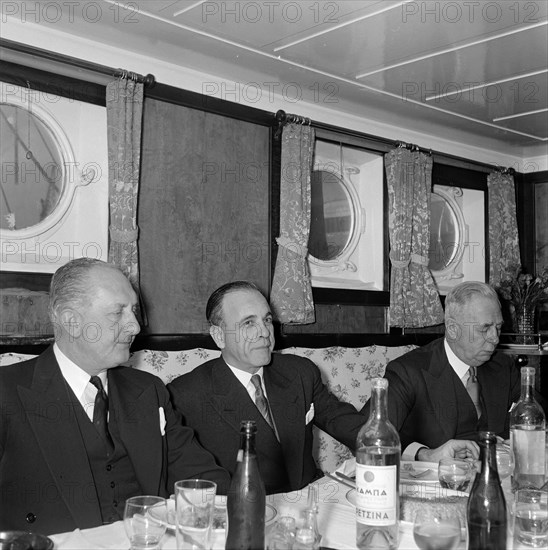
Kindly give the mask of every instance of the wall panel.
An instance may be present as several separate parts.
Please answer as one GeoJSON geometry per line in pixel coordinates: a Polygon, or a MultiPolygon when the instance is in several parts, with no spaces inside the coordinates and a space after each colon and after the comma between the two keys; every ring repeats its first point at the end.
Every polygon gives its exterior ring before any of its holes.
{"type": "Polygon", "coordinates": [[[141,286],[148,319],[147,333],[198,333],[207,331],[204,312],[207,299],[212,291],[223,283],[240,278],[254,281],[264,292],[269,289],[270,274],[269,253],[269,128],[156,100],[146,99],[144,114],[142,172],[138,218],[140,237],[141,286]]]}

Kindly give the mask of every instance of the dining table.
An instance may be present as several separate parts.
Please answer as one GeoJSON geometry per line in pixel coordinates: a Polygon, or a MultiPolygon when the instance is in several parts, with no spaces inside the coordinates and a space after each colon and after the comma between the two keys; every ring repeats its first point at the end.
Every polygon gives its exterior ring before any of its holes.
{"type": "MultiPolygon", "coordinates": [[[[317,488],[318,500],[318,512],[317,521],[321,536],[321,547],[325,549],[341,549],[356,550],[356,518],[352,486],[348,481],[334,477],[322,477],[313,483],[317,488]]],[[[116,550],[128,550],[130,545],[121,520],[111,524],[87,529],[79,529],[69,532],[51,535],[56,550],[93,550],[97,549],[116,550]]],[[[298,519],[308,504],[308,486],[300,490],[267,496],[266,534],[280,517],[291,516],[298,519]]],[[[427,483],[418,479],[413,482],[400,483],[400,494],[428,498],[444,497],[452,492],[443,488],[437,483],[427,483]]],[[[400,520],[399,535],[399,550],[414,550],[418,548],[413,537],[413,523],[400,520]]],[[[160,543],[160,550],[173,550],[177,548],[175,532],[169,528],[160,543]]],[[[212,549],[225,549],[225,530],[215,530],[212,549]]],[[[509,525],[507,549],[521,550],[524,546],[514,543],[510,523],[509,525]]],[[[508,505],[511,501],[510,478],[505,478],[502,483],[508,505]]],[[[463,537],[457,549],[465,550],[467,546],[465,533],[463,529],[463,537]]]]}

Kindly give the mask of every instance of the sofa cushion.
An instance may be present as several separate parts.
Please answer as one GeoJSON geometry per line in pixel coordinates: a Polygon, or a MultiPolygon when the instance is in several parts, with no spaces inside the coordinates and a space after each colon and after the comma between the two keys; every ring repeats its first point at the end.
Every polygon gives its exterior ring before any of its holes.
{"type": "MultiPolygon", "coordinates": [[[[342,401],[352,403],[359,411],[371,396],[371,379],[383,376],[387,364],[392,360],[417,347],[413,345],[394,347],[380,346],[374,345],[360,348],[332,347],[315,349],[311,348],[294,347],[283,349],[280,353],[291,353],[309,358],[317,365],[321,373],[323,381],[331,392],[342,401]]],[[[334,471],[344,461],[352,456],[351,450],[320,429],[314,427],[314,457],[319,467],[326,472],[334,471]]]]}
{"type": "Polygon", "coordinates": [[[8,352],[10,353],[6,353],[0,354],[0,366],[7,365],[28,360],[37,356],[32,354],[24,354],[14,353],[8,352]]]}

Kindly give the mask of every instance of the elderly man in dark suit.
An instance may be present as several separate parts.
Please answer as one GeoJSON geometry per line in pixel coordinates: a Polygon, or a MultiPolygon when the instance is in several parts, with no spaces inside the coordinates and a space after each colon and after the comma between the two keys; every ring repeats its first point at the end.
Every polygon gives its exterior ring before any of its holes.
{"type": "Polygon", "coordinates": [[[389,362],[385,375],[389,382],[388,399],[389,418],[400,434],[404,458],[437,461],[450,447],[463,446],[454,454],[464,458],[477,458],[477,447],[474,441],[479,430],[491,430],[504,439],[509,437],[509,409],[520,397],[520,375],[511,356],[496,352],[503,320],[497,294],[489,285],[478,282],[465,282],[453,288],[445,298],[445,336],[389,362]]]}
{"type": "Polygon", "coordinates": [[[274,339],[271,311],[267,301],[253,284],[242,281],[226,284],[215,291],[209,299],[206,310],[211,334],[223,355],[198,367],[191,372],[176,379],[168,386],[175,408],[182,413],[184,421],[195,430],[199,442],[214,455],[218,463],[231,473],[235,471],[240,439],[240,420],[255,420],[258,427],[256,444],[260,471],[268,493],[299,489],[314,480],[318,474],[312,455],[313,425],[316,425],[349,447],[354,450],[358,431],[365,421],[352,405],[341,402],[329,392],[322,382],[319,370],[311,361],[294,355],[273,353],[274,339]]]}
{"type": "Polygon", "coordinates": [[[0,368],[0,530],[31,530],[46,534],[96,526],[122,519],[125,500],[130,496],[145,494],[167,496],[178,479],[200,477],[216,481],[226,490],[230,477],[197,442],[191,429],[184,426],[172,408],[166,388],[156,376],[118,365],[128,360],[130,346],[139,329],[135,314],[138,298],[120,269],[100,261],[83,258],[71,261],[53,275],[50,291],[50,312],[55,334],[55,344],[36,359],[0,368]]]}

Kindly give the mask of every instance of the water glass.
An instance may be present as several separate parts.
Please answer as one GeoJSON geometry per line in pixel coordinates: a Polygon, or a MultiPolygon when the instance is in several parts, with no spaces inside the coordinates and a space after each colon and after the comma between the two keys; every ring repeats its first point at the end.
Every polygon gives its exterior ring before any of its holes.
{"type": "Polygon", "coordinates": [[[511,472],[511,457],[509,447],[497,444],[496,451],[496,457],[498,474],[501,481],[509,476],[511,472]]]}
{"type": "Polygon", "coordinates": [[[519,543],[535,548],[548,548],[548,491],[533,489],[520,489],[515,492],[513,509],[514,521],[514,539],[519,543]]]}
{"type": "Polygon", "coordinates": [[[461,538],[461,524],[458,515],[453,510],[445,509],[437,509],[427,506],[418,510],[415,517],[413,529],[413,534],[415,542],[421,550],[453,550],[459,545],[461,538]]]}
{"type": "Polygon", "coordinates": [[[129,498],[126,502],[124,512],[124,527],[127,535],[130,540],[131,550],[153,550],[157,549],[162,538],[166,531],[167,504],[164,498],[156,496],[137,496],[129,498]]]}
{"type": "Polygon", "coordinates": [[[211,550],[213,538],[213,525],[216,490],[217,486],[214,482],[200,479],[178,481],[175,484],[177,550],[211,550]]]}
{"type": "Polygon", "coordinates": [[[438,477],[441,487],[459,491],[466,491],[469,487],[472,480],[475,474],[475,469],[471,463],[464,460],[452,458],[445,458],[440,460],[438,468],[438,477]]]}

